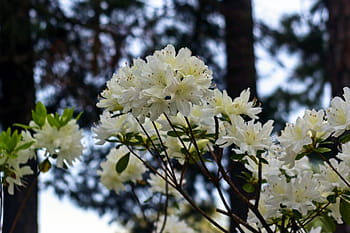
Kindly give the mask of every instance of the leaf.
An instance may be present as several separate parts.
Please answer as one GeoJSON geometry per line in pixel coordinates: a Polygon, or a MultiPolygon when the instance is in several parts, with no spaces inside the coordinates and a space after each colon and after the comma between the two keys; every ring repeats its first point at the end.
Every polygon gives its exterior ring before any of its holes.
{"type": "Polygon", "coordinates": [[[255,190],[255,186],[254,185],[250,183],[247,183],[242,186],[244,187],[242,187],[245,192],[249,193],[253,193],[255,190]]]}
{"type": "Polygon", "coordinates": [[[340,142],[344,144],[345,143],[350,141],[350,134],[347,134],[340,137],[340,142]]]}
{"type": "Polygon", "coordinates": [[[309,223],[305,226],[307,230],[311,230],[312,226],[314,228],[321,227],[322,229],[322,233],[331,233],[335,232],[336,228],[336,224],[333,218],[325,214],[316,217],[309,223]]]}
{"type": "Polygon", "coordinates": [[[331,203],[336,203],[336,200],[337,196],[335,195],[329,195],[328,197],[327,195],[327,200],[331,203]]]}
{"type": "Polygon", "coordinates": [[[298,154],[295,159],[295,160],[299,160],[305,156],[309,154],[310,153],[305,152],[301,152],[303,153],[298,154]]]}
{"type": "Polygon", "coordinates": [[[16,124],[12,124],[15,126],[25,129],[25,130],[32,129],[32,127],[24,124],[14,123],[16,124]]]}
{"type": "Polygon", "coordinates": [[[23,150],[30,148],[35,142],[36,141],[31,141],[26,143],[25,143],[20,146],[16,148],[16,151],[23,150]]]}
{"type": "Polygon", "coordinates": [[[60,124],[55,116],[51,114],[49,114],[48,116],[47,114],[47,119],[49,124],[53,127],[55,127],[59,129],[60,128],[60,124]]]}
{"type": "Polygon", "coordinates": [[[349,201],[348,201],[343,198],[341,198],[340,203],[340,211],[343,221],[348,225],[350,225],[350,205],[349,201]]]}
{"type": "Polygon", "coordinates": [[[32,111],[32,118],[35,123],[40,127],[41,127],[45,124],[45,120],[47,115],[47,111],[45,105],[40,102],[38,102],[35,107],[35,109],[36,110],[32,111]]]}
{"type": "Polygon", "coordinates": [[[332,150],[329,148],[321,147],[319,148],[315,148],[314,151],[320,153],[324,153],[329,152],[332,150]]]}
{"type": "Polygon", "coordinates": [[[169,131],[168,130],[167,135],[172,137],[176,137],[180,136],[185,135],[185,133],[180,131],[169,131]]]}
{"type": "Polygon", "coordinates": [[[120,159],[119,160],[116,165],[116,169],[117,173],[121,173],[127,168],[129,161],[130,156],[130,152],[129,152],[126,154],[120,159]]]}

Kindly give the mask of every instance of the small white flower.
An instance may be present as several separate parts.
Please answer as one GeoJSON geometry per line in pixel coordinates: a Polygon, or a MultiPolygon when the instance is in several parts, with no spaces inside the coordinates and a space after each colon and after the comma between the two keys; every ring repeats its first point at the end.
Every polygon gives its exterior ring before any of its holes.
{"type": "Polygon", "coordinates": [[[327,109],[327,117],[329,124],[330,130],[334,130],[334,136],[340,136],[345,130],[349,130],[350,128],[350,90],[347,86],[343,89],[344,91],[344,96],[343,94],[344,99],[343,99],[339,97],[335,97],[332,99],[330,108],[327,109]]]}
{"type": "Polygon", "coordinates": [[[239,97],[236,97],[233,101],[228,95],[226,91],[221,92],[220,90],[216,89],[214,91],[214,95],[211,101],[211,105],[216,109],[217,113],[221,113],[227,115],[227,116],[234,115],[246,115],[253,119],[258,119],[257,113],[258,115],[261,111],[261,107],[255,107],[255,102],[253,101],[249,101],[250,95],[250,90],[248,89],[242,91],[239,97]]]}
{"type": "Polygon", "coordinates": [[[338,153],[337,157],[343,161],[347,166],[350,166],[350,142],[348,142],[346,143],[341,145],[341,151],[342,152],[338,153]]]}
{"type": "Polygon", "coordinates": [[[96,134],[95,137],[98,141],[97,140],[96,144],[101,145],[105,143],[108,138],[121,134],[122,135],[127,133],[128,132],[137,132],[137,128],[138,124],[134,118],[130,113],[128,113],[113,117],[113,114],[108,111],[104,111],[102,115],[100,117],[100,121],[98,125],[91,130],[96,134]]]}
{"type": "Polygon", "coordinates": [[[79,159],[79,157],[82,153],[84,148],[81,141],[82,137],[82,132],[77,124],[75,119],[72,119],[65,125],[58,129],[59,128],[54,127],[47,123],[40,129],[37,129],[34,137],[37,141],[36,148],[41,148],[45,149],[52,155],[57,155],[56,161],[57,167],[64,167],[64,164],[68,165],[72,165],[75,160],[79,159]]]}

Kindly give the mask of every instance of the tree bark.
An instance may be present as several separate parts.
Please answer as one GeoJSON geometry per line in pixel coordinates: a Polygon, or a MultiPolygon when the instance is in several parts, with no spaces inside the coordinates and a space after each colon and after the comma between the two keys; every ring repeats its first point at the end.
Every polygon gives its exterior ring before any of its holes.
{"type": "MultiPolygon", "coordinates": [[[[327,29],[329,38],[328,45],[328,58],[327,75],[331,84],[332,96],[342,96],[343,92],[343,87],[350,87],[350,1],[346,0],[339,0],[335,1],[329,0],[324,0],[324,2],[328,11],[328,16],[327,29]]],[[[350,227],[344,224],[342,224],[337,226],[336,232],[341,233],[350,233],[350,227]]]]}
{"type": "Polygon", "coordinates": [[[327,28],[329,36],[328,51],[328,64],[327,71],[330,81],[332,89],[332,96],[341,96],[343,93],[343,87],[347,86],[350,87],[350,1],[346,0],[339,0],[335,1],[329,0],[325,0],[326,6],[327,7],[329,16],[327,24],[327,28]]]}
{"type": "MultiPolygon", "coordinates": [[[[15,123],[28,123],[31,115],[31,109],[33,109],[35,98],[33,72],[34,65],[33,54],[33,46],[31,38],[31,27],[29,14],[30,8],[30,1],[14,0],[2,0],[0,11],[0,103],[1,108],[0,113],[0,120],[1,128],[5,129],[15,123]]],[[[6,187],[4,191],[4,216],[2,233],[34,233],[38,232],[37,216],[37,187],[34,176],[25,176],[26,189],[21,187],[12,195],[7,194],[6,187]],[[17,223],[13,229],[14,220],[17,223]]],[[[35,169],[35,161],[31,161],[30,164],[35,169]]]]}
{"type": "MultiPolygon", "coordinates": [[[[256,75],[254,49],[253,28],[252,7],[251,0],[224,0],[222,4],[222,10],[225,20],[225,31],[227,72],[226,77],[226,88],[229,95],[233,98],[237,97],[244,89],[250,88],[251,95],[255,97],[257,96],[256,87],[256,75]]],[[[234,194],[230,193],[231,211],[246,220],[247,216],[248,208],[246,204],[238,199],[234,194]]],[[[244,165],[230,160],[231,177],[238,187],[243,187],[244,181],[241,177],[242,172],[244,169],[244,165]]],[[[230,232],[236,232],[237,223],[231,220],[230,227],[230,232]]]]}

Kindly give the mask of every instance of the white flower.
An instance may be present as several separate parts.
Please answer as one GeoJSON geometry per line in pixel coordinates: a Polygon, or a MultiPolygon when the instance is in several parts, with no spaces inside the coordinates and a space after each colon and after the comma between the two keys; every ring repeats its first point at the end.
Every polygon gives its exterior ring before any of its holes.
{"type": "Polygon", "coordinates": [[[255,123],[251,120],[241,128],[238,128],[237,135],[235,139],[235,143],[238,147],[238,149],[234,149],[235,152],[239,154],[242,153],[247,153],[250,155],[257,155],[257,152],[268,149],[271,145],[271,137],[270,137],[273,127],[273,122],[274,121],[270,120],[263,125],[259,122],[255,123]]]}
{"type": "Polygon", "coordinates": [[[38,148],[43,148],[47,150],[51,155],[57,155],[56,161],[57,167],[64,167],[64,165],[72,165],[75,160],[79,159],[79,157],[82,153],[84,148],[81,141],[82,137],[82,132],[77,124],[75,119],[72,119],[65,125],[59,128],[54,127],[46,122],[44,126],[40,129],[36,129],[36,133],[34,136],[37,142],[35,146],[38,148]]]}
{"type": "Polygon", "coordinates": [[[329,129],[328,124],[324,119],[324,111],[322,110],[317,111],[315,110],[306,110],[304,114],[303,119],[307,128],[308,128],[310,136],[319,139],[325,139],[329,137],[331,133],[329,129]]]}
{"type": "Polygon", "coordinates": [[[271,139],[270,135],[272,131],[273,127],[273,121],[271,120],[267,122],[263,125],[260,122],[254,123],[254,119],[246,123],[245,124],[243,120],[240,116],[232,118],[233,124],[226,129],[226,134],[222,135],[219,135],[219,139],[217,140],[216,144],[221,145],[228,146],[232,144],[236,145],[238,148],[233,149],[236,153],[240,154],[247,153],[251,155],[257,155],[257,152],[268,149],[271,145],[271,139]]]}
{"type": "Polygon", "coordinates": [[[142,121],[148,116],[153,122],[163,113],[171,115],[175,115],[179,112],[186,116],[190,113],[191,108],[195,105],[200,105],[205,103],[211,93],[210,88],[212,77],[212,73],[204,63],[196,57],[192,56],[188,49],[181,49],[176,56],[175,49],[172,45],[169,45],[161,51],[156,51],[152,56],[148,56],[145,61],[141,59],[135,59],[131,67],[124,67],[117,72],[107,84],[107,89],[101,93],[102,98],[98,104],[98,106],[111,111],[121,110],[125,113],[130,111],[138,118],[142,121]]]}
{"type": "MultiPolygon", "coordinates": [[[[320,171],[319,178],[321,182],[323,192],[332,192],[334,188],[344,189],[348,188],[346,184],[341,179],[337,173],[327,164],[324,164],[320,165],[320,171]]],[[[329,161],[334,168],[346,179],[344,180],[349,180],[350,176],[350,174],[349,167],[343,161],[339,162],[335,159],[330,159],[329,161]]]]}
{"type": "MultiPolygon", "coordinates": [[[[184,220],[180,220],[178,216],[172,215],[170,215],[166,217],[166,221],[163,233],[195,233],[195,232],[184,220]]],[[[157,228],[156,226],[157,230],[154,232],[159,232],[162,227],[164,219],[164,216],[161,216],[156,224],[157,228]]]]}
{"type": "Polygon", "coordinates": [[[231,97],[229,97],[225,89],[222,93],[220,90],[216,89],[215,88],[213,97],[211,101],[211,105],[216,109],[217,113],[221,113],[227,115],[227,116],[234,115],[246,115],[253,119],[258,119],[257,113],[258,115],[261,111],[261,107],[253,107],[255,106],[255,102],[253,101],[249,102],[250,94],[250,90],[248,89],[242,91],[239,97],[237,97],[232,101],[231,97]]]}
{"type": "Polygon", "coordinates": [[[128,148],[125,146],[123,146],[118,149],[113,148],[109,153],[106,161],[101,162],[100,167],[101,165],[102,170],[98,170],[97,173],[100,177],[102,184],[109,189],[113,190],[117,193],[125,188],[124,185],[125,182],[134,182],[142,179],[142,175],[146,170],[146,168],[142,162],[132,154],[129,155],[129,161],[126,169],[119,174],[116,170],[116,165],[119,160],[129,152],[128,148]]]}
{"type": "Polygon", "coordinates": [[[113,117],[113,114],[108,111],[104,111],[102,115],[100,117],[100,123],[94,128],[92,130],[96,135],[95,137],[98,141],[95,143],[100,145],[104,144],[106,140],[113,136],[127,134],[125,133],[132,132],[137,132],[138,130],[137,128],[138,124],[134,118],[130,113],[128,113],[113,117]]]}
{"type": "Polygon", "coordinates": [[[343,99],[339,97],[335,97],[332,99],[330,108],[327,109],[327,117],[329,124],[330,130],[334,130],[334,136],[340,136],[345,130],[349,130],[350,128],[350,90],[348,87],[344,87],[344,93],[343,95],[344,99],[343,99]]]}
{"type": "MultiPolygon", "coordinates": [[[[22,186],[25,184],[22,182],[22,178],[27,175],[33,174],[33,172],[29,166],[18,166],[20,165],[13,167],[10,168],[10,173],[12,173],[12,175],[7,175],[5,179],[5,185],[9,186],[8,187],[7,189],[9,194],[13,195],[14,193],[14,185],[22,186]]],[[[5,174],[6,176],[6,173],[5,174]]]]}
{"type": "Polygon", "coordinates": [[[348,142],[346,143],[341,145],[341,151],[343,152],[338,153],[337,157],[343,161],[347,166],[350,166],[350,142],[348,142]]]}

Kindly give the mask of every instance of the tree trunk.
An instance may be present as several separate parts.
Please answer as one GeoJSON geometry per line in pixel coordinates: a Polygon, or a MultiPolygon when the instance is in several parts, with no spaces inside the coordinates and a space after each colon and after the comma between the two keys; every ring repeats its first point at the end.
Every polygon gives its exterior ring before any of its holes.
{"type": "Polygon", "coordinates": [[[326,5],[329,15],[327,26],[329,37],[329,41],[328,45],[329,49],[328,54],[328,66],[327,68],[328,76],[330,80],[332,88],[332,96],[341,96],[343,93],[343,87],[347,86],[350,87],[350,1],[346,0],[342,0],[334,1],[328,0],[325,1],[326,5]]]}
{"type": "MultiPolygon", "coordinates": [[[[33,70],[34,65],[33,58],[33,49],[31,37],[31,26],[29,17],[30,1],[14,0],[3,0],[0,9],[0,86],[0,123],[3,130],[15,123],[28,123],[34,105],[35,95],[34,89],[33,70]]],[[[26,188],[21,187],[16,191],[14,195],[8,195],[5,187],[4,192],[4,219],[2,232],[7,233],[35,233],[38,231],[37,216],[37,187],[34,176],[25,177],[26,188]],[[15,228],[11,229],[14,222],[16,222],[15,228]]],[[[35,161],[31,161],[31,165],[35,168],[35,161]]]]}
{"type": "MultiPolygon", "coordinates": [[[[328,16],[327,29],[329,37],[328,46],[328,60],[327,75],[330,81],[332,90],[332,96],[342,96],[343,92],[343,87],[350,86],[350,1],[346,0],[339,0],[335,1],[329,0],[323,0],[327,8],[329,17],[328,16]]],[[[350,233],[350,227],[344,224],[337,226],[337,233],[350,233]]]]}
{"type": "MultiPolygon", "coordinates": [[[[226,88],[229,95],[233,98],[238,97],[242,90],[249,88],[252,96],[256,97],[256,76],[254,50],[252,9],[251,0],[224,0],[222,4],[222,12],[224,16],[226,25],[225,29],[226,33],[225,39],[226,41],[227,70],[226,79],[226,88]]],[[[247,205],[238,199],[234,194],[230,193],[231,211],[246,220],[248,210],[247,205]]],[[[237,162],[230,162],[231,176],[236,185],[240,187],[244,184],[244,180],[239,177],[244,169],[244,165],[237,162]]],[[[231,221],[230,226],[230,232],[236,232],[237,223],[231,221]]]]}

